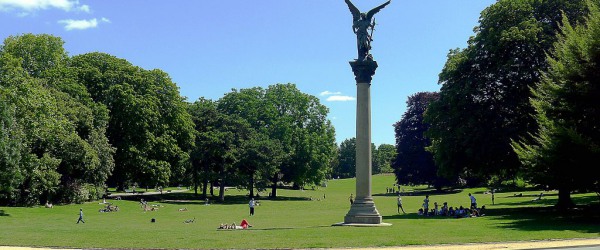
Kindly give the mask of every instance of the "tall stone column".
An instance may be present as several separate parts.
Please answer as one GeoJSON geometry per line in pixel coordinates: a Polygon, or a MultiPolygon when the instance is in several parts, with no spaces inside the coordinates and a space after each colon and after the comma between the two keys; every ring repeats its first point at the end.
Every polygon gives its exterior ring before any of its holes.
{"type": "Polygon", "coordinates": [[[372,173],[371,154],[371,114],[370,87],[372,78],[378,65],[376,61],[368,60],[361,61],[358,60],[349,62],[356,78],[357,90],[356,133],[356,198],[349,211],[344,219],[344,224],[354,224],[377,225],[382,224],[382,217],[376,209],[371,193],[371,177],[372,173]]]}

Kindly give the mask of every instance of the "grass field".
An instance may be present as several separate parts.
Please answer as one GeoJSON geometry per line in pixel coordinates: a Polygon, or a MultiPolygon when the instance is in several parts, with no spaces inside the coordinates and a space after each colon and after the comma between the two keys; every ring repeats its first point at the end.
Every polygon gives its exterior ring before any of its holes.
{"type": "MultiPolygon", "coordinates": [[[[173,193],[161,196],[162,201],[148,202],[159,206],[159,210],[144,212],[139,205],[139,200],[106,200],[120,207],[120,212],[102,213],[97,211],[103,206],[97,202],[60,206],[49,209],[42,207],[26,208],[0,207],[0,245],[93,248],[154,248],[185,249],[293,248],[374,247],[412,245],[465,243],[600,237],[600,213],[596,210],[577,211],[566,214],[553,211],[551,205],[558,199],[555,192],[547,192],[541,201],[531,202],[540,191],[521,191],[524,197],[514,197],[515,191],[496,193],[495,205],[491,205],[491,195],[484,194],[485,188],[468,189],[440,194],[426,190],[404,187],[404,192],[415,191],[417,195],[402,197],[407,215],[397,214],[395,195],[385,195],[386,187],[391,187],[394,182],[394,176],[373,176],[373,196],[378,210],[389,227],[334,227],[330,225],[342,221],[349,208],[348,196],[355,191],[354,179],[330,180],[326,188],[320,187],[315,190],[278,190],[279,200],[261,200],[253,217],[248,217],[247,191],[231,189],[226,192],[226,203],[205,206],[203,201],[181,202],[193,198],[191,193],[173,193]],[[415,215],[426,193],[430,194],[430,204],[446,202],[452,206],[469,206],[468,192],[475,194],[479,205],[486,205],[487,211],[484,217],[459,219],[443,217],[424,217],[415,215]],[[247,230],[216,230],[220,223],[238,223],[245,218],[254,226],[247,230]],[[79,208],[83,208],[85,224],[76,224],[79,208]],[[196,222],[185,224],[185,220],[194,218],[196,222]],[[185,207],[189,211],[178,211],[185,207]],[[150,222],[152,218],[156,219],[155,223],[150,222]]],[[[573,194],[575,202],[579,204],[598,204],[597,195],[591,194],[573,194]]]]}

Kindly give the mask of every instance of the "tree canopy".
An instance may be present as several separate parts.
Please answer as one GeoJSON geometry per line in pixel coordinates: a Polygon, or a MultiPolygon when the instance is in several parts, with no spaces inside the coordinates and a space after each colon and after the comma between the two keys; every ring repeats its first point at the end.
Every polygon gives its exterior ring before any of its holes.
{"type": "Polygon", "coordinates": [[[526,169],[528,179],[533,183],[542,185],[546,187],[559,190],[559,200],[557,205],[562,208],[567,208],[574,205],[570,197],[570,193],[575,190],[593,190],[600,193],[599,187],[600,179],[597,174],[591,174],[595,166],[595,162],[600,155],[600,131],[597,126],[600,122],[600,111],[597,104],[600,97],[600,14],[598,6],[588,2],[591,12],[586,18],[584,23],[574,27],[569,23],[569,19],[565,14],[562,24],[561,33],[548,60],[550,66],[543,76],[541,82],[532,90],[534,97],[531,102],[536,111],[536,120],[540,126],[532,139],[524,138],[518,142],[513,143],[515,150],[526,169]]]}
{"type": "Polygon", "coordinates": [[[572,1],[500,0],[483,11],[478,25],[475,29],[476,34],[468,40],[468,48],[451,50],[446,63],[439,77],[441,87],[439,100],[433,102],[426,113],[425,121],[431,125],[426,134],[432,141],[431,151],[441,173],[449,177],[459,176],[472,185],[478,185],[494,176],[499,176],[503,179],[512,179],[519,173],[521,166],[519,159],[511,146],[511,140],[521,137],[527,137],[528,133],[538,128],[534,118],[534,109],[528,101],[532,96],[530,90],[541,78],[541,72],[548,67],[546,55],[556,40],[556,36],[563,13],[571,20],[579,21],[587,11],[583,0],[572,1]]]}

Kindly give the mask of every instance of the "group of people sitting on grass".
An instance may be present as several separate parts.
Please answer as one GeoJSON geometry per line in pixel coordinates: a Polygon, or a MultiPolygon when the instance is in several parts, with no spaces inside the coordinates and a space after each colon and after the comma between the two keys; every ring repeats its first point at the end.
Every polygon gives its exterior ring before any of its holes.
{"type": "Polygon", "coordinates": [[[457,218],[461,218],[478,217],[485,215],[485,205],[479,208],[476,207],[466,208],[462,206],[458,207],[454,207],[448,206],[447,202],[443,202],[443,206],[439,207],[437,202],[434,203],[434,208],[430,210],[426,208],[420,208],[418,211],[418,215],[429,216],[449,216],[457,218]]]}
{"type": "Polygon", "coordinates": [[[234,222],[230,224],[225,223],[221,223],[219,227],[216,229],[246,229],[250,227],[252,227],[253,226],[249,224],[246,219],[243,219],[240,224],[241,225],[236,225],[236,223],[234,222]]]}

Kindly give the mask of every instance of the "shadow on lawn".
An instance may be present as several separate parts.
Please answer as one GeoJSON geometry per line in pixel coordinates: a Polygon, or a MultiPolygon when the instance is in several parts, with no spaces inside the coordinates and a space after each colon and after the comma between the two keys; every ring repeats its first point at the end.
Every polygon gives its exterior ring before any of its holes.
{"type": "Polygon", "coordinates": [[[9,214],[5,213],[5,211],[4,210],[0,210],[0,216],[9,216],[9,214]]]}
{"type": "MultiPolygon", "coordinates": [[[[526,201],[510,204],[516,207],[508,208],[496,208],[492,207],[487,209],[484,217],[486,220],[495,221],[497,227],[507,229],[527,231],[542,231],[546,230],[559,231],[575,231],[583,233],[600,233],[600,205],[596,197],[591,196],[587,197],[574,197],[573,200],[576,204],[588,204],[586,205],[579,205],[575,208],[566,211],[558,210],[554,205],[557,199],[551,199],[536,201],[536,207],[523,207],[524,204],[530,205],[532,201],[526,201]]],[[[424,220],[436,219],[434,220],[457,219],[453,217],[441,216],[434,216],[426,217],[420,216],[415,213],[409,213],[405,214],[398,214],[383,216],[383,219],[401,220],[405,219],[424,220]]]]}
{"type": "MultiPolygon", "coordinates": [[[[138,201],[141,199],[154,202],[160,201],[165,203],[174,204],[192,204],[205,205],[205,200],[201,195],[197,195],[193,193],[162,193],[164,194],[142,195],[136,195],[122,196],[121,199],[125,200],[138,201]]],[[[215,204],[230,205],[247,204],[249,201],[249,197],[243,194],[235,195],[229,194],[225,196],[225,201],[222,202],[218,200],[218,196],[209,196],[209,204],[215,204]]],[[[279,196],[274,198],[264,197],[257,197],[254,199],[259,201],[263,200],[286,201],[307,201],[311,198],[301,197],[285,197],[279,196]]]]}
{"type": "MultiPolygon", "coordinates": [[[[439,191],[434,189],[430,189],[428,190],[415,190],[401,193],[401,196],[412,196],[439,195],[454,194],[462,192],[462,190],[460,189],[443,190],[439,191]]],[[[377,194],[372,194],[372,196],[397,196],[397,193],[375,193],[377,194]]]]}
{"type": "Polygon", "coordinates": [[[553,206],[539,207],[512,208],[496,209],[488,209],[490,220],[495,220],[499,222],[499,227],[509,229],[514,229],[526,231],[561,230],[565,230],[576,231],[586,233],[600,233],[600,211],[599,213],[600,206],[597,204],[591,205],[579,206],[573,209],[565,211],[560,211],[553,206]]]}

